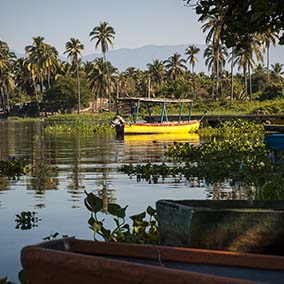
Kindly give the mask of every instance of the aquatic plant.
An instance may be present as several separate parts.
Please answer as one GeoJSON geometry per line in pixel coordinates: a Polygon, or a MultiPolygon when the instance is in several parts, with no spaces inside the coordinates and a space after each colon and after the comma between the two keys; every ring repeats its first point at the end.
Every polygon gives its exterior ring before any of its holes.
{"type": "Polygon", "coordinates": [[[120,171],[129,175],[136,175],[138,182],[143,179],[157,183],[159,178],[174,177],[182,177],[188,180],[196,177],[199,181],[204,179],[207,184],[230,181],[231,185],[237,183],[246,186],[254,186],[257,190],[251,193],[252,198],[259,199],[284,199],[284,161],[279,161],[276,163],[272,161],[269,151],[263,142],[258,140],[252,141],[240,138],[228,140],[218,141],[214,140],[210,142],[198,146],[187,143],[175,143],[169,147],[167,153],[168,163],[156,164],[149,163],[144,165],[125,165],[119,168],[120,171]]]}
{"type": "Polygon", "coordinates": [[[65,124],[58,124],[52,125],[45,127],[45,131],[48,133],[79,133],[77,132],[84,133],[96,133],[101,134],[110,133],[114,133],[114,129],[109,125],[103,124],[95,124],[91,122],[81,121],[76,121],[71,123],[65,124]]]}
{"type": "Polygon", "coordinates": [[[116,227],[112,230],[108,229],[105,226],[104,219],[99,219],[98,213],[103,213],[102,211],[104,205],[103,200],[98,197],[92,193],[85,192],[87,196],[84,201],[87,209],[91,212],[91,216],[88,221],[89,227],[94,233],[94,240],[97,240],[97,235],[104,239],[105,241],[120,242],[125,242],[145,244],[158,244],[159,242],[158,232],[157,225],[157,214],[155,209],[150,206],[149,205],[146,211],[139,214],[128,217],[133,221],[131,227],[126,221],[126,210],[128,206],[122,207],[120,205],[113,203],[108,203],[106,213],[104,213],[113,216],[113,220],[116,227]]]}
{"type": "Polygon", "coordinates": [[[236,120],[222,122],[219,126],[215,127],[207,126],[209,127],[204,127],[199,129],[198,132],[201,136],[213,136],[227,138],[232,137],[243,136],[247,137],[248,136],[260,137],[265,133],[263,124],[258,123],[240,119],[236,119],[236,120]]]}
{"type": "Polygon", "coordinates": [[[37,213],[35,212],[27,211],[23,211],[16,215],[15,223],[16,221],[16,229],[25,230],[29,230],[33,228],[38,226],[37,222],[42,221],[36,215],[37,213]]]}
{"type": "Polygon", "coordinates": [[[16,178],[27,173],[27,163],[22,159],[18,159],[14,157],[8,157],[8,159],[6,160],[0,160],[0,176],[6,176],[6,177],[15,179],[16,178]]]}

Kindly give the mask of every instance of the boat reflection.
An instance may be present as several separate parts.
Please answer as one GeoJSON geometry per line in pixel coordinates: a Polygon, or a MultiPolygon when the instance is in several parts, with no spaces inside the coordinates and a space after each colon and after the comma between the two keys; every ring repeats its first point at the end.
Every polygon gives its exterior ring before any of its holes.
{"type": "Polygon", "coordinates": [[[138,135],[125,135],[124,138],[124,142],[127,144],[143,144],[151,142],[155,143],[170,142],[186,142],[195,144],[199,144],[200,143],[200,139],[199,134],[193,133],[178,133],[174,134],[158,134],[138,135]]]}
{"type": "Polygon", "coordinates": [[[179,134],[159,134],[137,135],[125,135],[123,139],[124,149],[123,159],[124,163],[130,163],[157,162],[161,162],[165,158],[163,154],[168,146],[175,142],[181,142],[195,144],[199,144],[200,140],[199,135],[195,133],[181,133],[179,134]]]}

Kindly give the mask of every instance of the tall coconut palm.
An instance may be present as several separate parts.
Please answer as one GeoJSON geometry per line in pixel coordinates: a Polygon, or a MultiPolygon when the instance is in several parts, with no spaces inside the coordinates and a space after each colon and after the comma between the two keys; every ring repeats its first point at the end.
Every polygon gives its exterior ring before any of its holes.
{"type": "MultiPolygon", "coordinates": [[[[149,77],[149,81],[153,82],[155,89],[158,90],[160,89],[164,82],[165,72],[165,67],[162,61],[156,59],[151,63],[147,64],[149,77]]],[[[150,87],[149,90],[150,92],[150,87]]]]}
{"type": "Polygon", "coordinates": [[[191,66],[192,68],[192,73],[194,73],[194,68],[195,66],[198,61],[197,55],[200,51],[200,48],[199,48],[194,45],[190,45],[185,51],[185,55],[187,55],[188,56],[186,60],[187,63],[188,61],[191,66]]]}
{"type": "Polygon", "coordinates": [[[48,87],[49,89],[51,86],[51,78],[52,74],[54,77],[59,66],[58,52],[55,47],[53,47],[48,44],[44,44],[43,49],[43,66],[45,75],[46,75],[48,87]]]}
{"type": "Polygon", "coordinates": [[[236,51],[235,62],[239,64],[239,68],[242,66],[244,74],[245,93],[246,95],[248,94],[247,81],[247,72],[248,70],[249,82],[249,96],[251,101],[252,99],[252,92],[251,73],[251,69],[254,68],[255,64],[254,55],[258,61],[262,62],[263,58],[261,50],[261,39],[258,35],[254,34],[249,34],[248,33],[246,42],[247,42],[246,46],[240,47],[242,48],[237,48],[236,51]]]}
{"type": "Polygon", "coordinates": [[[37,37],[33,37],[33,41],[32,45],[29,45],[25,47],[26,55],[28,63],[28,69],[30,72],[36,96],[36,100],[38,101],[37,85],[39,84],[40,88],[40,91],[43,92],[44,68],[43,70],[44,44],[44,37],[38,36],[37,37]]]}
{"type": "MultiPolygon", "coordinates": [[[[115,37],[115,32],[112,26],[111,26],[106,22],[102,22],[101,21],[99,26],[93,28],[89,35],[91,37],[91,41],[96,40],[95,46],[96,50],[100,45],[104,60],[105,64],[106,62],[106,54],[109,48],[109,44],[112,48],[113,46],[113,41],[115,37]]],[[[111,103],[110,90],[110,86],[109,85],[107,90],[108,92],[109,108],[110,110],[111,103]]]]}
{"type": "MultiPolygon", "coordinates": [[[[218,98],[219,94],[219,79],[225,65],[226,59],[228,55],[227,48],[223,45],[218,44],[214,45],[215,44],[211,44],[204,50],[205,63],[211,72],[215,82],[215,93],[216,99],[218,98]]],[[[213,87],[212,92],[214,95],[214,89],[213,87]]]]}
{"type": "Polygon", "coordinates": [[[284,81],[282,75],[284,75],[284,73],[283,68],[284,64],[276,63],[271,65],[272,69],[272,73],[275,78],[276,78],[279,83],[284,81]]]}
{"type": "Polygon", "coordinates": [[[106,89],[113,86],[114,84],[115,79],[114,78],[114,73],[118,70],[115,68],[108,62],[105,63],[103,58],[98,58],[94,60],[94,61],[88,72],[87,76],[91,90],[92,89],[94,93],[93,107],[93,111],[95,111],[95,101],[96,103],[98,97],[100,97],[100,109],[102,112],[102,105],[103,95],[106,91],[106,89]]]}
{"type": "Polygon", "coordinates": [[[270,49],[271,43],[274,47],[276,44],[276,40],[278,37],[277,33],[269,30],[268,30],[260,36],[263,38],[261,39],[263,43],[266,50],[266,54],[267,72],[267,85],[269,84],[270,80],[270,72],[269,68],[270,64],[270,49]]]}
{"type": "Polygon", "coordinates": [[[180,54],[176,53],[174,53],[174,55],[169,57],[168,59],[164,61],[165,66],[169,77],[174,80],[175,80],[182,75],[183,75],[185,70],[187,70],[186,64],[186,60],[182,58],[180,54]]]}
{"type": "Polygon", "coordinates": [[[13,68],[15,55],[11,52],[10,51],[8,44],[6,42],[0,41],[0,97],[3,109],[8,112],[9,110],[9,95],[13,93],[14,87],[14,81],[13,68]]]}
{"type": "Polygon", "coordinates": [[[219,57],[220,56],[219,52],[221,48],[220,46],[222,45],[221,38],[222,31],[224,26],[223,21],[223,16],[224,12],[223,7],[218,0],[216,3],[216,11],[215,15],[210,15],[206,16],[203,20],[203,22],[205,22],[202,27],[203,32],[208,32],[206,38],[206,43],[207,45],[211,44],[214,48],[214,50],[216,53],[214,57],[215,62],[214,65],[214,73],[212,69],[212,75],[214,74],[215,81],[215,85],[216,99],[218,98],[219,88],[219,78],[221,73],[219,69],[220,68],[219,63],[220,62],[219,57]]]}
{"type": "Polygon", "coordinates": [[[70,58],[72,63],[76,68],[77,78],[78,98],[78,108],[77,112],[79,115],[81,106],[80,99],[80,65],[82,54],[83,49],[84,51],[84,46],[80,41],[79,39],[71,38],[70,37],[70,42],[69,40],[66,44],[66,50],[63,54],[67,54],[67,58],[70,58]]]}

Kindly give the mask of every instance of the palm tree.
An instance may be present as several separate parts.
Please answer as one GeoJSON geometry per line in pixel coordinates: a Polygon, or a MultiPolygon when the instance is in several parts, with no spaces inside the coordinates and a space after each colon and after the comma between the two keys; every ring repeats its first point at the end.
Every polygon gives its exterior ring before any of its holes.
{"type": "Polygon", "coordinates": [[[171,79],[175,80],[182,75],[187,68],[186,65],[186,60],[182,58],[181,59],[181,55],[177,53],[174,53],[174,55],[169,57],[168,59],[164,61],[164,63],[168,73],[168,75],[171,79]]]}
{"type": "Polygon", "coordinates": [[[198,59],[196,55],[200,52],[200,48],[199,48],[194,45],[190,45],[185,51],[185,55],[189,55],[188,56],[186,60],[187,63],[189,60],[189,63],[192,67],[192,73],[194,73],[194,69],[195,65],[198,61],[198,59]]]}
{"type": "Polygon", "coordinates": [[[261,62],[263,61],[263,57],[261,51],[261,39],[258,35],[254,34],[248,34],[246,42],[247,42],[246,46],[236,48],[236,54],[235,52],[236,57],[235,62],[239,64],[239,69],[240,69],[242,65],[243,70],[245,87],[245,92],[246,96],[248,94],[247,89],[247,72],[248,70],[249,82],[249,96],[251,101],[252,99],[252,92],[251,73],[251,69],[254,68],[255,64],[254,56],[255,54],[256,59],[261,62]]]}
{"type": "Polygon", "coordinates": [[[15,54],[11,52],[10,51],[8,44],[6,42],[0,41],[0,97],[2,104],[2,108],[8,112],[10,108],[9,105],[9,95],[13,93],[14,87],[14,80],[13,69],[15,54]]]}
{"type": "Polygon", "coordinates": [[[33,41],[32,45],[26,46],[25,48],[28,64],[28,69],[30,72],[33,84],[37,102],[38,102],[37,85],[38,83],[40,86],[40,91],[43,92],[43,72],[44,74],[43,68],[44,64],[43,63],[43,59],[44,53],[43,55],[44,45],[44,38],[40,36],[36,36],[38,37],[33,37],[33,41]]]}
{"type": "Polygon", "coordinates": [[[81,104],[80,101],[80,74],[79,76],[80,68],[80,60],[82,56],[82,52],[84,48],[84,45],[78,40],[80,39],[71,38],[66,44],[66,50],[63,54],[67,54],[67,58],[70,58],[73,65],[76,66],[77,77],[78,97],[78,108],[77,112],[79,115],[80,111],[81,104]]]}
{"type": "Polygon", "coordinates": [[[276,44],[276,40],[278,37],[277,33],[269,30],[267,30],[261,35],[264,46],[266,50],[267,59],[267,85],[269,84],[270,78],[270,73],[269,69],[270,63],[270,47],[271,43],[274,47],[276,44]]]}
{"type": "MultiPolygon", "coordinates": [[[[218,98],[219,92],[219,82],[220,74],[222,74],[223,69],[225,65],[226,59],[228,55],[228,53],[226,47],[222,45],[218,44],[214,45],[215,44],[211,44],[204,50],[205,63],[211,72],[215,82],[215,91],[216,99],[218,98]]],[[[214,87],[211,92],[214,93],[214,87]]]]}
{"type": "Polygon", "coordinates": [[[276,63],[271,65],[272,69],[272,73],[274,77],[278,80],[279,84],[281,82],[283,82],[283,78],[282,76],[284,73],[283,68],[284,64],[276,63]]]}
{"type": "Polygon", "coordinates": [[[54,75],[54,77],[59,66],[58,52],[55,47],[53,47],[48,44],[44,44],[43,49],[43,61],[44,71],[47,78],[48,89],[49,88],[51,87],[51,76],[54,75]]]}
{"type": "Polygon", "coordinates": [[[216,4],[216,14],[214,15],[209,15],[204,18],[203,21],[208,21],[202,26],[203,32],[207,32],[208,30],[208,33],[206,37],[206,43],[207,45],[211,44],[214,49],[216,53],[214,57],[215,62],[214,65],[214,73],[212,69],[212,74],[216,75],[215,76],[215,84],[216,98],[218,97],[219,93],[219,77],[221,72],[220,72],[219,68],[220,68],[219,64],[220,60],[219,61],[219,56],[221,56],[219,53],[222,48],[220,47],[222,44],[221,39],[221,35],[223,28],[223,16],[224,10],[223,12],[223,7],[218,1],[216,4]]]}
{"type": "MultiPolygon", "coordinates": [[[[106,22],[100,22],[99,26],[93,28],[89,35],[91,37],[91,41],[96,40],[95,46],[96,50],[100,45],[103,55],[104,61],[106,64],[106,54],[109,48],[109,44],[112,48],[113,46],[113,41],[115,36],[115,32],[113,28],[106,22]]],[[[108,86],[108,92],[109,110],[111,105],[110,96],[110,86],[108,86]]]]}
{"type": "Polygon", "coordinates": [[[110,87],[114,86],[115,81],[114,77],[114,73],[118,70],[115,68],[108,62],[105,63],[103,58],[98,58],[96,59],[95,59],[87,74],[87,76],[89,83],[90,87],[94,93],[93,107],[93,111],[95,111],[95,103],[100,94],[100,111],[102,111],[102,103],[103,95],[106,91],[107,88],[110,87]]]}
{"type": "MultiPolygon", "coordinates": [[[[165,71],[165,67],[162,61],[156,59],[151,63],[147,64],[149,77],[149,83],[152,81],[157,90],[159,90],[163,84],[164,82],[165,71]]],[[[149,91],[150,93],[150,89],[149,87],[149,91]]]]}

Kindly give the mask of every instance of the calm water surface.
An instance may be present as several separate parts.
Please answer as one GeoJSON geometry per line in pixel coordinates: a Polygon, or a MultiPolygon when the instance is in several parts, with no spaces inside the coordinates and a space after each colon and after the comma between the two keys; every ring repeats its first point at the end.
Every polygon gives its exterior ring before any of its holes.
{"type": "MultiPolygon", "coordinates": [[[[9,156],[22,157],[28,159],[30,163],[30,173],[16,181],[0,178],[0,277],[8,276],[11,281],[17,282],[17,274],[20,269],[20,249],[26,245],[39,242],[45,237],[58,231],[62,235],[76,236],[78,238],[93,239],[92,231],[88,227],[87,221],[90,215],[84,205],[84,190],[93,192],[104,198],[105,202],[117,202],[122,205],[129,205],[128,214],[135,214],[145,210],[148,205],[155,206],[155,202],[159,199],[206,199],[206,191],[204,187],[193,186],[185,181],[178,182],[172,179],[160,180],[158,184],[150,184],[144,181],[137,183],[136,178],[131,178],[117,171],[118,166],[130,163],[161,162],[164,158],[164,152],[167,146],[175,140],[181,140],[177,137],[154,136],[150,138],[146,136],[130,137],[123,140],[118,140],[112,135],[106,136],[69,134],[57,135],[45,133],[42,123],[0,122],[0,160],[4,160],[9,156]],[[36,222],[36,226],[28,230],[16,229],[15,215],[23,211],[34,211],[40,220],[36,222]]],[[[182,139],[193,143],[199,143],[199,135],[190,135],[182,139]]],[[[111,225],[111,218],[106,217],[106,221],[111,225]]]]}

